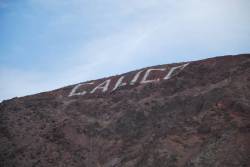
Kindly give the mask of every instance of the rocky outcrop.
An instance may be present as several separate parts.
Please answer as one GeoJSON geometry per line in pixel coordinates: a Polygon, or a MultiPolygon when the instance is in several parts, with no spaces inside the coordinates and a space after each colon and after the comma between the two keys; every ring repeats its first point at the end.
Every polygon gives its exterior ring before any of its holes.
{"type": "Polygon", "coordinates": [[[73,96],[69,96],[73,89],[79,84],[44,93],[3,101],[0,105],[0,167],[27,167],[31,166],[46,167],[66,166],[79,167],[245,167],[250,166],[250,54],[232,56],[226,56],[191,62],[184,68],[179,68],[172,73],[170,79],[165,76],[175,67],[180,67],[188,63],[181,63],[147,68],[116,76],[93,81],[93,85],[80,85],[73,96]],[[151,71],[146,79],[153,82],[142,83],[143,78],[150,69],[166,69],[151,71]],[[130,84],[140,70],[140,75],[134,83],[130,84]],[[104,82],[110,79],[106,92],[104,82]],[[116,83],[123,76],[121,84],[116,83]],[[113,90],[116,84],[118,85],[117,89],[113,90]],[[93,91],[99,84],[99,88],[93,91]],[[81,95],[84,91],[88,92],[81,95]]]}

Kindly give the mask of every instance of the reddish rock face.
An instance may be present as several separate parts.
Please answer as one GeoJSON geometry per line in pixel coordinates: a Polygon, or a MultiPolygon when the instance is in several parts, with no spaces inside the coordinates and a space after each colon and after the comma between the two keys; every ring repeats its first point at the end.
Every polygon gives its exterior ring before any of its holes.
{"type": "Polygon", "coordinates": [[[166,65],[147,68],[117,76],[91,81],[95,84],[80,85],[75,91],[73,96],[69,96],[76,85],[70,86],[49,92],[3,101],[0,105],[0,167],[27,167],[31,166],[46,167],[66,166],[79,167],[215,167],[250,167],[250,54],[242,55],[218,57],[189,63],[185,68],[179,69],[172,73],[170,78],[165,77],[172,68],[187,64],[183,63],[166,65]],[[95,87],[110,79],[107,89],[104,84],[94,91],[95,87]],[[151,71],[145,80],[144,77],[149,69],[166,69],[151,71]],[[134,83],[130,85],[139,71],[142,71],[134,83]],[[141,81],[155,80],[149,83],[141,81]],[[81,95],[84,91],[88,92],[81,95]]]}

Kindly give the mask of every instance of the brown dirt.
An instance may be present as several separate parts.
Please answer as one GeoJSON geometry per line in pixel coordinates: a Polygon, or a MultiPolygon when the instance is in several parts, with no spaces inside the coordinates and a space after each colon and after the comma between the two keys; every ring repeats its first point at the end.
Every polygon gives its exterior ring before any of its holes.
{"type": "MultiPolygon", "coordinates": [[[[30,167],[34,166],[41,167],[123,167],[250,167],[250,54],[219,57],[193,62],[182,71],[171,79],[149,84],[126,86],[114,92],[98,93],[91,95],[67,97],[74,85],[48,92],[4,101],[0,105],[0,167],[30,167]]],[[[130,80],[137,71],[126,73],[126,81],[130,80]]],[[[113,76],[114,80],[121,76],[113,76]]],[[[104,79],[95,81],[101,83],[104,79]]],[[[162,75],[156,73],[155,77],[162,75]]],[[[173,64],[168,67],[179,64],[173,64]]],[[[156,66],[163,67],[167,65],[156,66]]]]}

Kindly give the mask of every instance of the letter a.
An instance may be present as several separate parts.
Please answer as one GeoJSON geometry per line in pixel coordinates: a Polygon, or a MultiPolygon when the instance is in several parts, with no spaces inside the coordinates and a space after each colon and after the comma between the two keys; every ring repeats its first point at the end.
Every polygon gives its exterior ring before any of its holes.
{"type": "Polygon", "coordinates": [[[111,81],[111,79],[109,79],[100,84],[96,87],[89,93],[93,94],[97,89],[102,89],[102,92],[106,92],[108,89],[109,85],[111,81]]]}

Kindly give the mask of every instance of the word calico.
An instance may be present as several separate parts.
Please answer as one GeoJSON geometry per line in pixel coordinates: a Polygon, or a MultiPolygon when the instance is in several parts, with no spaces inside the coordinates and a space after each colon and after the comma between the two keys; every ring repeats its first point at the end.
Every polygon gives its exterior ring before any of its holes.
{"type": "Polygon", "coordinates": [[[91,82],[81,83],[74,86],[69,95],[69,97],[74,96],[82,96],[88,94],[93,94],[97,92],[97,91],[100,92],[104,93],[108,91],[114,91],[123,86],[130,85],[141,84],[145,84],[155,82],[157,82],[161,80],[167,80],[176,75],[181,71],[187,66],[190,64],[188,63],[182,65],[170,68],[170,69],[164,76],[156,78],[150,78],[150,76],[156,73],[161,73],[166,72],[166,68],[152,68],[146,69],[139,71],[132,77],[130,81],[124,82],[126,75],[124,75],[115,80],[115,83],[112,85],[113,82],[111,78],[104,81],[103,82],[96,85],[95,82],[91,82]],[[78,91],[83,88],[85,86],[93,86],[90,91],[84,90],[78,91]]]}

